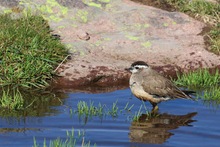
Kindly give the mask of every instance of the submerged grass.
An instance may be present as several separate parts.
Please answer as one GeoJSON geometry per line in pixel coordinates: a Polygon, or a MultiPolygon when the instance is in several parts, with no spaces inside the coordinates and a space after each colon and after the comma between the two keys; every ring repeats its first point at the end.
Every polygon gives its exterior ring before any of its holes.
{"type": "Polygon", "coordinates": [[[4,15],[0,15],[0,78],[0,85],[2,86],[9,85],[23,87],[36,87],[40,88],[48,86],[48,82],[52,77],[53,73],[53,69],[64,59],[67,54],[67,52],[63,44],[59,40],[55,38],[51,35],[51,31],[49,27],[47,22],[40,16],[27,15],[22,17],[18,19],[12,19],[8,13],[4,15]]]}
{"type": "Polygon", "coordinates": [[[132,111],[130,110],[132,109],[134,105],[133,103],[130,107],[129,104],[129,102],[127,102],[124,108],[124,110],[128,111],[132,111]]]}
{"type": "Polygon", "coordinates": [[[211,102],[209,101],[214,101],[217,103],[215,104],[220,104],[220,86],[214,86],[209,89],[205,89],[204,92],[203,96],[205,100],[211,102]]]}
{"type": "MultiPolygon", "coordinates": [[[[105,106],[107,105],[99,103],[97,106],[95,106],[93,101],[85,102],[87,101],[79,101],[77,104],[77,110],[74,111],[76,114],[77,112],[80,117],[83,116],[88,117],[97,116],[101,117],[105,115],[109,115],[113,117],[117,117],[118,115],[118,111],[119,109],[117,105],[117,101],[113,103],[110,109],[105,106]]],[[[71,111],[72,113],[72,110],[71,111]]]]}
{"type": "Polygon", "coordinates": [[[140,106],[138,111],[136,112],[135,113],[132,118],[133,121],[138,122],[140,117],[142,114],[146,114],[150,116],[151,113],[147,108],[144,101],[142,101],[142,105],[140,106]],[[144,110],[142,110],[142,107],[144,107],[144,110]]]}
{"type": "Polygon", "coordinates": [[[112,108],[108,111],[108,115],[109,114],[113,117],[117,117],[118,115],[118,109],[119,109],[117,105],[117,102],[119,101],[117,101],[112,104],[112,108]]]}
{"type": "MultiPolygon", "coordinates": [[[[90,146],[90,141],[86,142],[85,141],[84,137],[85,135],[84,131],[80,131],[76,132],[73,128],[71,131],[66,131],[66,139],[56,138],[58,139],[46,141],[46,138],[44,141],[43,145],[38,144],[36,138],[34,138],[34,140],[33,147],[42,147],[40,146],[47,147],[74,147],[78,146],[77,143],[78,142],[79,144],[80,142],[82,147],[90,147],[91,145],[90,146]]],[[[94,144],[93,146],[95,147],[96,145],[94,144]]]]}
{"type": "Polygon", "coordinates": [[[100,102],[98,105],[99,106],[94,106],[94,102],[91,102],[90,100],[89,105],[87,102],[83,101],[79,101],[77,105],[77,111],[74,112],[76,112],[80,115],[78,116],[82,116],[83,115],[87,117],[90,116],[102,116],[104,112],[103,107],[104,109],[104,104],[103,106],[100,102]]]}
{"type": "MultiPolygon", "coordinates": [[[[114,101],[110,107],[108,107],[104,104],[99,103],[96,107],[94,104],[94,102],[88,101],[90,102],[83,101],[79,101],[77,105],[77,109],[75,110],[70,110],[70,113],[72,116],[73,112],[78,114],[80,118],[83,117],[85,117],[85,120],[88,121],[88,118],[92,118],[93,116],[97,116],[101,118],[104,116],[110,116],[114,118],[118,116],[120,112],[121,113],[126,113],[131,111],[134,105],[129,105],[129,103],[126,104],[124,108],[120,109],[119,108],[117,104],[118,104],[118,100],[114,101]]],[[[139,111],[134,113],[135,114],[128,118],[130,118],[133,120],[134,120],[138,119],[140,115],[144,113],[144,114],[148,114],[150,112],[147,108],[144,102],[143,103],[140,107],[139,111]]]]}
{"type": "Polygon", "coordinates": [[[4,108],[11,110],[20,110],[24,108],[24,99],[22,95],[18,89],[15,89],[11,92],[8,88],[7,90],[3,89],[1,93],[0,104],[1,107],[4,108]]]}
{"type": "Polygon", "coordinates": [[[135,112],[135,113],[132,119],[134,120],[132,121],[138,121],[139,118],[143,112],[142,111],[142,104],[137,112],[135,112]]]}

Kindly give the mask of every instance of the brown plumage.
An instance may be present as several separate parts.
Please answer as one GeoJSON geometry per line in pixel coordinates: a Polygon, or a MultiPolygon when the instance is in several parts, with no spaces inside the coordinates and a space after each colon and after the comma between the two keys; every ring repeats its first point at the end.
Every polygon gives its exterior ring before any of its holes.
{"type": "Polygon", "coordinates": [[[181,98],[191,98],[183,92],[175,85],[168,79],[160,75],[160,74],[153,70],[149,70],[149,72],[143,72],[143,76],[142,83],[143,89],[147,92],[151,94],[160,96],[161,97],[181,98]]]}
{"type": "Polygon", "coordinates": [[[180,90],[174,83],[157,72],[147,65],[145,62],[141,61],[136,61],[138,62],[134,62],[128,70],[132,73],[129,83],[130,84],[130,88],[133,94],[138,98],[145,101],[149,101],[153,106],[153,110],[158,109],[157,104],[161,102],[162,101],[164,101],[177,98],[190,99],[192,98],[186,93],[180,90]]]}

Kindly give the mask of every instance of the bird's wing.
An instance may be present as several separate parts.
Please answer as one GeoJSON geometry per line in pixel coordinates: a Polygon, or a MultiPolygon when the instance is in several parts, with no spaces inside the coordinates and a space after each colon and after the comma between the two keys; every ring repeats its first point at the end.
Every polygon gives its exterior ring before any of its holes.
{"type": "Polygon", "coordinates": [[[155,75],[150,76],[150,75],[143,76],[142,84],[143,88],[146,92],[159,97],[163,97],[178,98],[192,98],[183,92],[168,79],[164,77],[159,74],[155,75]]]}

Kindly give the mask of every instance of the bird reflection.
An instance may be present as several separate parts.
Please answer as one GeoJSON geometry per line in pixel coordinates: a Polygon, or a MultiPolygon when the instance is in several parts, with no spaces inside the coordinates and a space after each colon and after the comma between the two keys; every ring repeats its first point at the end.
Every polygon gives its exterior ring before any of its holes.
{"type": "Polygon", "coordinates": [[[143,114],[139,117],[137,121],[132,122],[130,129],[129,137],[131,142],[145,143],[156,144],[161,144],[163,143],[173,135],[175,135],[172,133],[168,131],[175,129],[176,129],[180,126],[192,126],[189,124],[197,120],[192,120],[192,118],[198,113],[194,112],[193,113],[189,113],[185,115],[174,115],[163,113],[165,114],[153,113],[147,114],[143,114]]]}

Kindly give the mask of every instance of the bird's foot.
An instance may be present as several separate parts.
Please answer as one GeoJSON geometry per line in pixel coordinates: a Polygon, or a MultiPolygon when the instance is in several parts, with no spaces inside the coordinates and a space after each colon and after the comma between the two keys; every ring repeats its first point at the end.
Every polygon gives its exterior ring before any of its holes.
{"type": "Polygon", "coordinates": [[[157,105],[153,107],[151,113],[154,114],[158,113],[159,109],[159,107],[157,105]]]}

